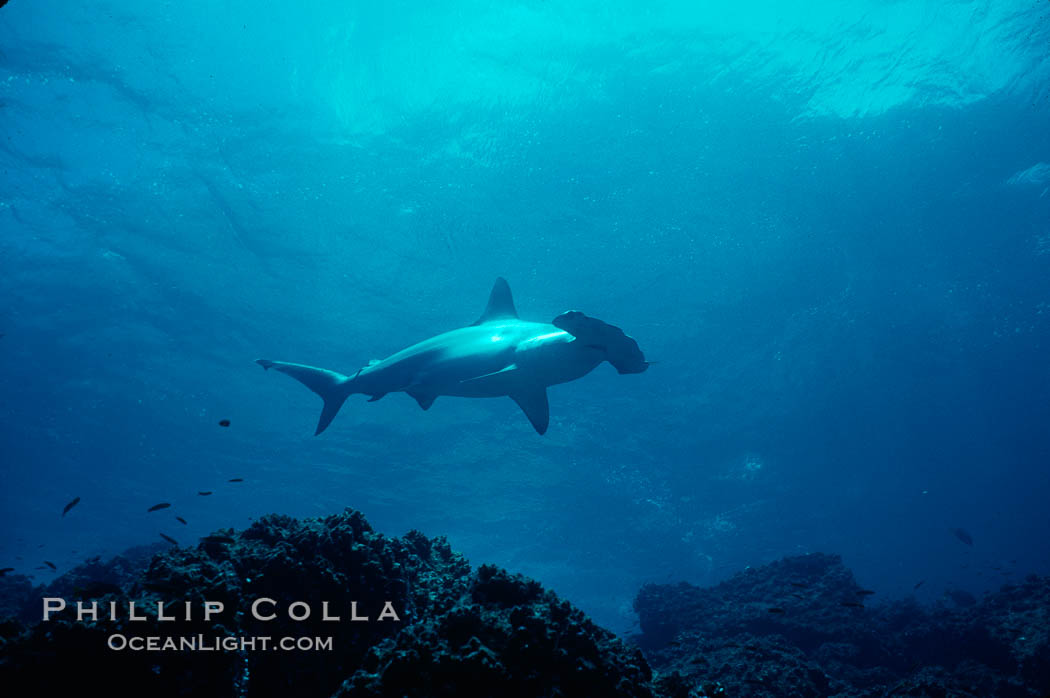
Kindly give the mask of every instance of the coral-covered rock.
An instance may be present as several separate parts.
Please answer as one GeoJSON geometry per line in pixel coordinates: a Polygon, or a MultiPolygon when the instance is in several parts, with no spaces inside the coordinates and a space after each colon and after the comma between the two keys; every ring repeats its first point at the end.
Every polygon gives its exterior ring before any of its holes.
{"type": "Polygon", "coordinates": [[[428,696],[460,696],[466,691],[496,696],[652,696],[649,667],[638,651],[629,651],[615,636],[591,623],[584,614],[533,581],[490,566],[482,566],[456,604],[441,615],[433,615],[373,649],[363,667],[344,684],[339,696],[418,695],[418,686],[428,686],[428,696]]]}
{"type": "Polygon", "coordinates": [[[17,623],[0,624],[0,685],[31,685],[43,696],[83,690],[93,680],[102,680],[109,695],[351,696],[476,694],[534,696],[652,696],[649,668],[642,656],[535,582],[486,565],[475,571],[441,539],[429,539],[416,531],[394,539],[375,533],[360,513],[348,510],[341,515],[302,521],[276,515],[263,518],[244,531],[223,530],[202,539],[198,547],[174,547],[154,556],[141,572],[127,560],[93,560],[33,593],[36,605],[44,595],[67,599],[67,608],[25,630],[17,623]],[[107,641],[118,637],[197,638],[212,651],[110,649],[107,641]],[[274,651],[257,644],[264,637],[275,643],[282,639],[329,638],[331,648],[308,651],[274,651]],[[98,604],[99,618],[77,618],[76,600],[98,604]],[[257,645],[221,651],[217,643],[255,637],[257,645]],[[205,617],[205,602],[222,604],[224,611],[205,617]],[[128,602],[133,602],[144,620],[131,620],[128,602]],[[107,615],[111,602],[118,610],[115,619],[107,615]]]}
{"type": "Polygon", "coordinates": [[[38,614],[38,609],[32,607],[38,602],[39,596],[35,594],[32,582],[25,574],[7,574],[0,577],[0,618],[7,619],[8,622],[19,619],[29,622],[38,614]],[[27,617],[30,610],[32,608],[32,615],[27,617]]]}
{"type": "Polygon", "coordinates": [[[870,592],[860,588],[837,556],[814,554],[784,560],[744,572],[712,588],[702,589],[686,584],[643,587],[635,602],[643,632],[636,638],[658,675],[655,683],[665,694],[686,697],[713,695],[712,686],[730,696],[989,696],[1032,698],[1050,693],[1050,579],[1031,577],[1019,587],[1006,587],[978,602],[924,608],[910,600],[869,607],[864,601],[870,592]]]}

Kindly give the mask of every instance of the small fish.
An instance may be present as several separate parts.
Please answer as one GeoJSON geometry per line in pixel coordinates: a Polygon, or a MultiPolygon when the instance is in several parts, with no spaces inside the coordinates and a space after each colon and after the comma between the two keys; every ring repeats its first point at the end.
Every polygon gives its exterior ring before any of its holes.
{"type": "Polygon", "coordinates": [[[172,504],[165,502],[163,503],[159,503],[149,508],[146,512],[151,512],[167,508],[169,508],[172,504]]]}
{"type": "Polygon", "coordinates": [[[861,603],[853,601],[844,601],[840,603],[841,606],[853,608],[864,608],[864,605],[861,603]]]}
{"type": "Polygon", "coordinates": [[[205,543],[227,544],[231,544],[235,542],[232,537],[220,535],[211,535],[200,538],[200,540],[205,543]]]}
{"type": "Polygon", "coordinates": [[[64,508],[62,514],[63,517],[74,507],[80,502],[80,497],[78,496],[68,503],[64,508]]]}
{"type": "Polygon", "coordinates": [[[44,565],[40,565],[35,568],[37,570],[41,570],[46,569],[48,568],[44,565]]]}
{"type": "Polygon", "coordinates": [[[766,610],[770,613],[778,614],[782,614],[785,612],[783,608],[777,607],[771,607],[766,610]]]}
{"type": "Polygon", "coordinates": [[[184,525],[187,525],[188,523],[185,519],[179,516],[176,516],[175,519],[184,525]]]}
{"type": "Polygon", "coordinates": [[[804,583],[796,582],[791,582],[790,585],[794,587],[800,588],[804,588],[808,587],[808,585],[804,583]]]}
{"type": "Polygon", "coordinates": [[[218,422],[219,426],[224,427],[229,427],[230,425],[230,420],[226,419],[223,419],[218,422]]]}
{"type": "Polygon", "coordinates": [[[49,561],[45,560],[44,563],[46,565],[52,570],[56,570],[57,568],[54,563],[53,563],[49,561]]]}
{"type": "Polygon", "coordinates": [[[868,596],[877,593],[873,590],[861,589],[854,592],[859,596],[868,596]]]}
{"type": "Polygon", "coordinates": [[[163,533],[158,534],[166,541],[174,545],[178,545],[178,541],[175,539],[163,533]]]}
{"type": "Polygon", "coordinates": [[[245,481],[243,480],[245,479],[237,477],[239,478],[233,478],[228,480],[228,482],[235,483],[245,481]]]}
{"type": "Polygon", "coordinates": [[[913,588],[913,591],[918,589],[924,585],[925,580],[921,580],[915,584],[913,588]]]}
{"type": "Polygon", "coordinates": [[[4,568],[0,568],[0,577],[4,576],[5,575],[9,572],[14,571],[15,568],[11,567],[6,567],[4,568]]]}
{"type": "Polygon", "coordinates": [[[198,494],[200,496],[209,496],[214,492],[210,491],[199,491],[198,494]]]}
{"type": "Polygon", "coordinates": [[[973,547],[973,540],[971,535],[965,530],[961,528],[953,528],[952,531],[956,538],[965,544],[973,547]]]}

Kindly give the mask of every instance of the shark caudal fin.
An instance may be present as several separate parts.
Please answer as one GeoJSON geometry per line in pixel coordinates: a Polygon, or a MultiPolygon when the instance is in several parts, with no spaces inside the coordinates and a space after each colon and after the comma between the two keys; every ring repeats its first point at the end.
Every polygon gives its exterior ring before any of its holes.
{"type": "Polygon", "coordinates": [[[267,370],[272,368],[293,377],[321,397],[324,403],[315,435],[322,433],[330,424],[347,398],[352,392],[350,386],[352,378],[330,370],[298,364],[260,359],[255,362],[267,370]]]}

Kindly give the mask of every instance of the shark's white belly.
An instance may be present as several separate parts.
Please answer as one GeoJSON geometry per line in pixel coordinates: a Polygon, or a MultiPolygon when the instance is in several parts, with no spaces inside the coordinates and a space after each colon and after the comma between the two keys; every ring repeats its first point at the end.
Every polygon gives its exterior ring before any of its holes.
{"type": "Polygon", "coordinates": [[[549,324],[515,321],[506,323],[491,323],[454,330],[416,344],[365,368],[354,378],[354,391],[377,395],[400,391],[430,396],[497,397],[516,394],[525,386],[546,386],[574,380],[589,372],[602,359],[597,356],[578,356],[580,349],[572,346],[573,336],[549,324]]]}

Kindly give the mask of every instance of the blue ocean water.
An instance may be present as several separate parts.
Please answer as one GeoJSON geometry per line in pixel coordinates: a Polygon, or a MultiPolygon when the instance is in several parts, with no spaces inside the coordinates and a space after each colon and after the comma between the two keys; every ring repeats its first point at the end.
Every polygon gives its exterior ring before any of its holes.
{"type": "Polygon", "coordinates": [[[443,535],[475,563],[490,562],[533,576],[614,630],[626,633],[634,620],[630,600],[644,581],[713,583],[747,566],[809,551],[839,552],[863,584],[890,598],[912,594],[930,603],[952,588],[979,593],[1031,572],[1050,574],[1050,167],[1050,6],[1045,2],[752,2],[730,9],[688,2],[248,3],[12,0],[0,10],[0,520],[0,562],[46,581],[86,557],[172,536],[183,541],[272,512],[313,517],[356,507],[383,533],[443,535]],[[263,356],[344,371],[478,318],[496,276],[508,278],[521,317],[544,322],[573,307],[624,328],[655,363],[644,375],[620,376],[606,364],[579,381],[551,388],[551,429],[539,437],[512,401],[440,398],[427,413],[402,394],[369,404],[352,396],[327,433],[312,437],[321,402],[304,388],[253,363],[263,356]]]}

